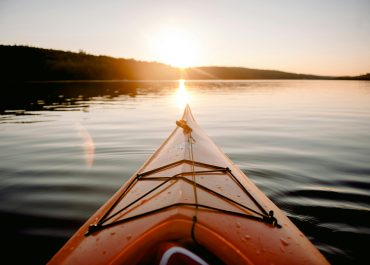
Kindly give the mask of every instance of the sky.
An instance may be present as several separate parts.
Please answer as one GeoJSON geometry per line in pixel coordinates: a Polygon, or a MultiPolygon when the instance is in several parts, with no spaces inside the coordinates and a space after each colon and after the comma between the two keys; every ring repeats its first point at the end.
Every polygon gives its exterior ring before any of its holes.
{"type": "Polygon", "coordinates": [[[269,69],[300,73],[324,75],[358,75],[370,72],[370,0],[244,0],[182,0],[139,0],[133,1],[119,0],[63,0],[0,0],[0,44],[13,45],[27,45],[39,47],[73,51],[84,51],[91,54],[160,62],[176,66],[236,66],[261,69],[269,69]]]}

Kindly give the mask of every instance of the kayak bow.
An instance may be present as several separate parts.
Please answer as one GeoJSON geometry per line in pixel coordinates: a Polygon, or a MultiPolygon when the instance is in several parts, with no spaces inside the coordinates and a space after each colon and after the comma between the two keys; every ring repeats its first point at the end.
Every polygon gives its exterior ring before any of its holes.
{"type": "Polygon", "coordinates": [[[49,264],[208,264],[328,264],[324,257],[298,229],[244,174],[210,139],[195,121],[189,106],[186,106],[182,119],[176,122],[177,126],[172,133],[158,149],[112,198],[105,203],[71,238],[51,260],[49,264]]]}

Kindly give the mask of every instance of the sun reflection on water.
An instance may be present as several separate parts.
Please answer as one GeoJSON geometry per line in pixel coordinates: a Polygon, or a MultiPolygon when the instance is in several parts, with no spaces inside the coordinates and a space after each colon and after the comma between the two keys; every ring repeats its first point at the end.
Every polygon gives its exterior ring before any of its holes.
{"type": "Polygon", "coordinates": [[[175,96],[176,104],[181,111],[184,110],[185,106],[189,103],[190,99],[188,91],[186,89],[185,84],[185,80],[181,79],[179,81],[179,85],[175,96]]]}

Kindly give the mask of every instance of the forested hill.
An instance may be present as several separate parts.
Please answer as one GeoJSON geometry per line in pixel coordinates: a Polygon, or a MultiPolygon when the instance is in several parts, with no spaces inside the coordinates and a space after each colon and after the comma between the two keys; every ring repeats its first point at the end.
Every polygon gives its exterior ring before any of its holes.
{"type": "Polygon", "coordinates": [[[78,53],[65,51],[37,48],[25,46],[16,46],[0,45],[0,77],[2,81],[40,81],[63,80],[176,80],[180,78],[193,79],[351,79],[370,80],[370,74],[356,77],[327,77],[292,73],[270,70],[262,70],[237,67],[198,67],[188,68],[182,71],[178,68],[155,62],[146,62],[129,59],[116,58],[105,56],[98,56],[87,54],[83,52],[78,53]]]}
{"type": "Polygon", "coordinates": [[[153,62],[143,62],[130,59],[119,59],[106,56],[96,56],[87,54],[83,52],[78,53],[47,49],[36,48],[23,46],[8,46],[0,45],[1,70],[0,75],[1,80],[24,81],[63,80],[130,80],[153,79],[179,79],[179,70],[175,68],[162,64],[153,62]]]}
{"type": "Polygon", "coordinates": [[[239,67],[198,67],[190,68],[186,69],[185,76],[186,79],[242,79],[332,79],[331,77],[319,76],[302,74],[298,74],[292,73],[273,70],[266,70],[254,69],[239,67]]]}

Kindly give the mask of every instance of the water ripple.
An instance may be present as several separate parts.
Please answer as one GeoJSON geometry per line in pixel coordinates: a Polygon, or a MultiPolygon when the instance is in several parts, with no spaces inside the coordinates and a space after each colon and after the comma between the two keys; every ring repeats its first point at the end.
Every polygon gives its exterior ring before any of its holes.
{"type": "MultiPolygon", "coordinates": [[[[23,254],[7,257],[15,263],[26,263],[44,264],[80,226],[94,212],[123,184],[162,142],[173,128],[181,113],[171,101],[177,87],[177,82],[118,82],[109,82],[29,84],[28,86],[5,89],[0,100],[0,218],[6,226],[4,230],[5,254],[17,249],[23,254]],[[90,134],[95,146],[94,162],[90,168],[86,166],[83,142],[76,127],[76,123],[81,124],[90,134]]],[[[370,236],[370,169],[369,165],[370,149],[370,82],[259,80],[245,81],[199,81],[185,82],[192,95],[192,107],[197,120],[211,137],[272,201],[276,203],[333,264],[355,264],[366,263],[370,236]]]]}

